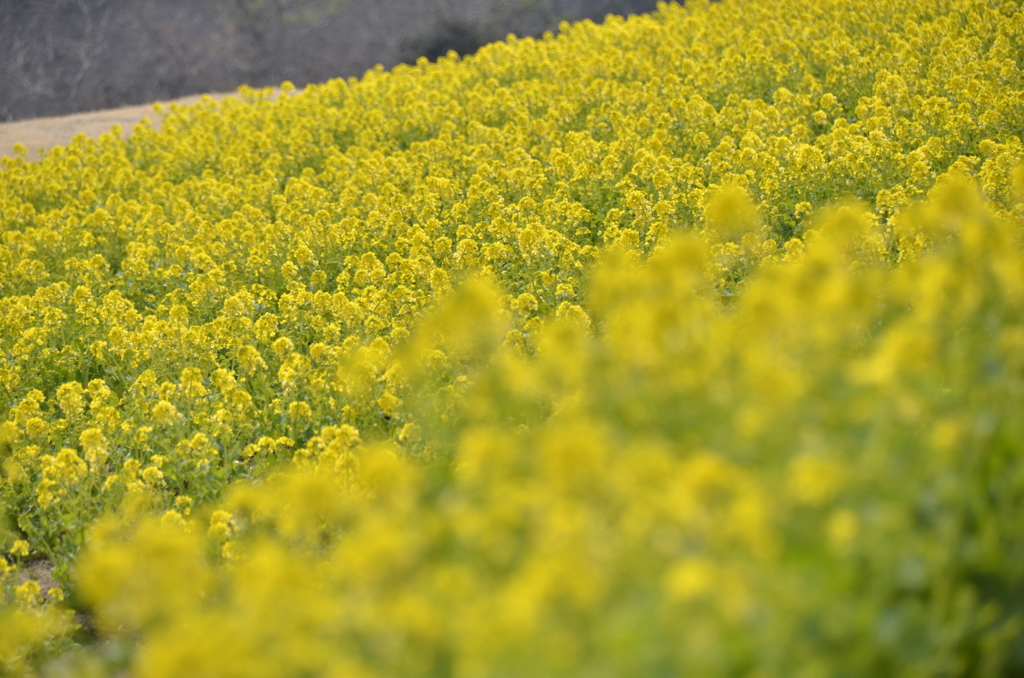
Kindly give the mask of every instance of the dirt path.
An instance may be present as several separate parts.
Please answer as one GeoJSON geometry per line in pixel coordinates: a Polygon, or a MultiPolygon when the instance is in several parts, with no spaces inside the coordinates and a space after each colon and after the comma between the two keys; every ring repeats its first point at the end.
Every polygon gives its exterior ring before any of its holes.
{"type": "MultiPolygon", "coordinates": [[[[66,146],[78,132],[95,138],[111,130],[112,125],[120,125],[126,138],[130,135],[134,126],[147,116],[158,129],[161,121],[160,117],[153,109],[154,104],[141,105],[61,116],[0,123],[0,156],[14,157],[13,147],[17,143],[23,143],[29,150],[28,159],[39,160],[39,149],[49,149],[55,146],[66,146]]],[[[199,102],[203,95],[195,95],[175,100],[179,103],[187,105],[199,102]]],[[[234,94],[229,92],[210,95],[219,100],[234,94]]]]}

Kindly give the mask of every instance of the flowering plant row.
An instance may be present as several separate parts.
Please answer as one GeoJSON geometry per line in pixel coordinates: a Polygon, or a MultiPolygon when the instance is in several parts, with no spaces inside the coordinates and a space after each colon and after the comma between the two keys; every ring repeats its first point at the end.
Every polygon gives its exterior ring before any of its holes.
{"type": "Polygon", "coordinates": [[[164,121],[50,150],[40,163],[3,159],[0,180],[0,654],[3,672],[229,676],[798,675],[994,675],[1024,668],[1020,508],[1024,500],[1024,242],[1024,82],[1021,73],[1024,14],[1017,2],[729,1],[664,5],[648,16],[563,26],[560,35],[495,43],[468,58],[447,57],[281,94],[242,88],[238,97],[157,111],[164,121]],[[52,565],[53,583],[31,573],[52,565]]]}

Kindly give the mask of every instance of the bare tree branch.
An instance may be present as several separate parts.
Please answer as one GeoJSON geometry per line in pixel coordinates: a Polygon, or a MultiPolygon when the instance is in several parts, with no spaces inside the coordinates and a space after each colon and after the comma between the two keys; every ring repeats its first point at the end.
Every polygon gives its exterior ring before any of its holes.
{"type": "Polygon", "coordinates": [[[170,98],[201,92],[233,89],[243,83],[261,87],[288,79],[300,86],[334,77],[359,76],[377,63],[388,67],[423,56],[434,59],[452,49],[463,55],[507,34],[534,35],[556,29],[560,20],[601,19],[606,13],[654,10],[654,0],[0,0],[0,120],[49,115],[170,98]]]}

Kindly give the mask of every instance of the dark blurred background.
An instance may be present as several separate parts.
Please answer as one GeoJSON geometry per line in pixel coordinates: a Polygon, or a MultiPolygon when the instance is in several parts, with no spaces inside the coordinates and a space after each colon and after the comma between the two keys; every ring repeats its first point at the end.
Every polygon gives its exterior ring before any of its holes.
{"type": "Polygon", "coordinates": [[[452,50],[465,55],[512,32],[521,37],[556,30],[560,21],[601,20],[608,14],[644,13],[655,9],[656,0],[0,0],[0,121],[56,115],[171,99],[191,94],[233,90],[243,83],[257,88],[289,80],[299,87],[337,77],[359,76],[378,63],[389,67],[425,56],[432,60],[452,50]]]}

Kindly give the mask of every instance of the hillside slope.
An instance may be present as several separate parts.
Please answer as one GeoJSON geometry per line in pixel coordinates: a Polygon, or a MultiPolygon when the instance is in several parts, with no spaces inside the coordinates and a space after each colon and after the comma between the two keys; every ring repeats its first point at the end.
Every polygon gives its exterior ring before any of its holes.
{"type": "Polygon", "coordinates": [[[1016,1],[729,0],[664,6],[653,15],[563,26],[558,36],[497,42],[464,59],[449,57],[279,93],[253,90],[168,111],[159,130],[140,124],[131,136],[79,137],[36,163],[7,159],[0,177],[0,512],[7,517],[0,568],[0,661],[5,672],[31,675],[45,670],[150,676],[400,676],[789,675],[1011,676],[1023,670],[1024,462],[1024,148],[1024,14],[1016,1]],[[23,579],[52,565],[55,588],[23,579]]]}

